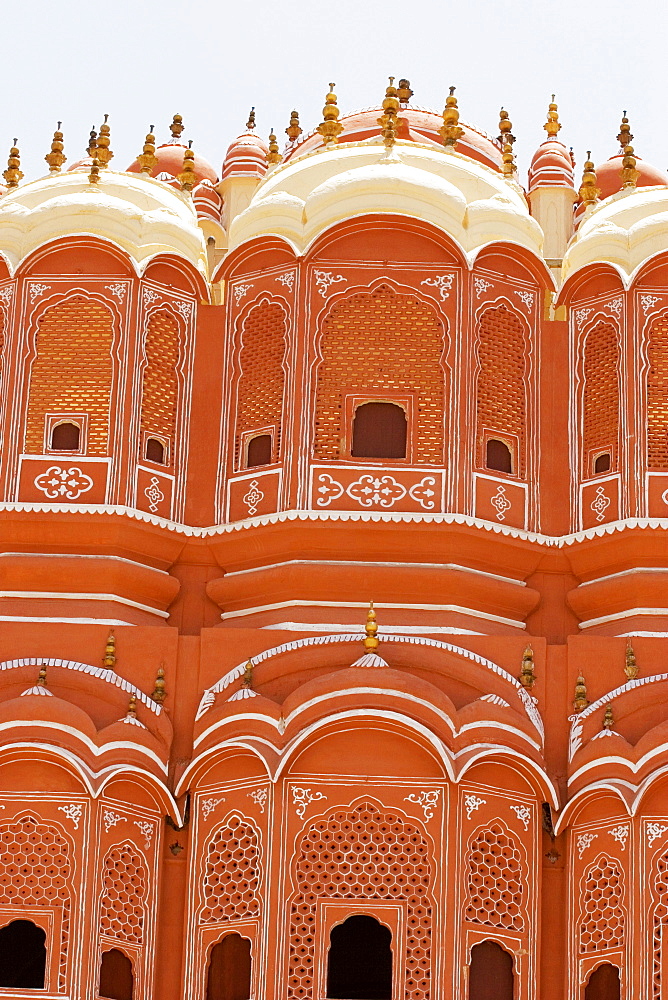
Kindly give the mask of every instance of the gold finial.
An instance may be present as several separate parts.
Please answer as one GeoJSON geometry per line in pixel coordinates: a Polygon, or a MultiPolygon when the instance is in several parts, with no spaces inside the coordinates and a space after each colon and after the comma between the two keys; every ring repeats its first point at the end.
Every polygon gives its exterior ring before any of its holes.
{"type": "Polygon", "coordinates": [[[87,148],[88,157],[95,158],[97,154],[97,133],[94,126],[90,131],[89,140],[89,144],[87,148]]]}
{"type": "Polygon", "coordinates": [[[535,682],[536,678],[534,670],[534,654],[531,646],[528,644],[524,651],[522,661],[521,671],[519,679],[523,686],[528,689],[532,688],[535,682]]]}
{"type": "Polygon", "coordinates": [[[597,185],[597,180],[595,170],[595,166],[591,158],[591,151],[587,151],[587,158],[584,164],[583,171],[582,182],[579,191],[580,198],[585,207],[590,207],[596,203],[600,194],[600,189],[597,185]]]}
{"type": "Polygon", "coordinates": [[[246,664],[244,669],[243,682],[243,687],[250,689],[252,689],[253,675],[253,662],[249,659],[246,664]]]}
{"type": "Polygon", "coordinates": [[[625,153],[626,147],[631,144],[634,137],[630,130],[629,120],[628,119],[626,109],[623,113],[622,121],[620,128],[620,132],[617,137],[622,153],[625,153]]]}
{"type": "Polygon", "coordinates": [[[414,93],[410,86],[410,81],[406,79],[400,79],[397,93],[400,103],[403,105],[407,104],[414,93]]]}
{"type": "Polygon", "coordinates": [[[160,664],[157,672],[154,690],[151,697],[157,703],[161,705],[164,701],[166,697],[166,688],[164,662],[160,664]]]}
{"type": "Polygon", "coordinates": [[[154,126],[151,124],[149,133],[146,135],[142,153],[138,158],[138,162],[141,168],[142,173],[150,174],[158,161],[155,152],[155,143],[154,126]]]}
{"type": "Polygon", "coordinates": [[[285,131],[291,143],[295,143],[300,135],[302,134],[302,129],[299,122],[299,115],[297,111],[292,110],[289,125],[285,131]]]}
{"type": "Polygon", "coordinates": [[[39,675],[38,673],[37,685],[41,687],[47,687],[47,665],[43,663],[40,666],[39,675]]]}
{"type": "Polygon", "coordinates": [[[128,708],[126,718],[137,718],[136,703],[136,698],[134,694],[132,694],[129,700],[128,708]]]}
{"type": "Polygon", "coordinates": [[[267,155],[267,162],[269,166],[277,164],[282,161],[282,156],[280,153],[277,138],[272,127],[272,130],[269,136],[269,147],[267,155]]]}
{"type": "Polygon", "coordinates": [[[256,122],[255,109],[253,106],[250,111],[248,121],[247,119],[246,127],[248,131],[253,131],[256,126],[256,122]]]}
{"type": "Polygon", "coordinates": [[[558,107],[555,101],[555,96],[553,93],[547,116],[547,120],[543,127],[547,133],[549,139],[555,138],[561,127],[558,116],[558,107]]]}
{"type": "Polygon", "coordinates": [[[575,696],[573,706],[578,713],[582,711],[589,703],[587,696],[586,686],[584,677],[581,674],[577,679],[575,687],[575,696]]]}
{"type": "Polygon", "coordinates": [[[514,177],[516,170],[513,151],[513,145],[515,141],[515,137],[512,133],[512,123],[509,117],[509,113],[502,107],[500,113],[499,127],[500,133],[498,138],[502,146],[502,171],[505,178],[510,179],[514,177]]]}
{"type": "Polygon", "coordinates": [[[603,727],[608,730],[613,730],[615,722],[613,712],[612,703],[609,703],[606,708],[603,723],[603,727]]]}
{"type": "Polygon", "coordinates": [[[170,127],[172,141],[178,143],[178,142],[185,127],[183,124],[183,117],[179,114],[175,114],[170,127]]]}
{"type": "Polygon", "coordinates": [[[337,98],[334,92],[335,83],[330,83],[330,90],[325,99],[325,105],[323,109],[323,120],[318,126],[316,131],[323,137],[325,145],[336,144],[338,141],[338,137],[344,128],[338,120],[340,112],[337,103],[337,98]]]}
{"type": "Polygon", "coordinates": [[[181,190],[191,192],[197,181],[194,169],[194,153],[191,147],[191,141],[188,146],[184,151],[184,155],[182,172],[177,177],[181,186],[181,190]]]}
{"type": "Polygon", "coordinates": [[[105,655],[103,659],[103,666],[108,669],[115,670],[116,657],[115,642],[116,644],[114,633],[110,631],[105,648],[105,655]]]}
{"type": "Polygon", "coordinates": [[[622,189],[628,189],[635,188],[639,176],[639,172],[636,168],[636,159],[634,155],[634,149],[632,145],[626,145],[622,162],[621,177],[622,175],[622,189]]]}
{"type": "Polygon", "coordinates": [[[60,120],[57,124],[57,129],[54,133],[50,151],[44,158],[49,167],[49,172],[52,174],[60,172],[62,166],[67,159],[64,153],[63,133],[60,131],[61,125],[60,120]]]}
{"type": "Polygon", "coordinates": [[[396,140],[397,113],[399,108],[398,90],[394,87],[394,77],[389,77],[389,85],[386,89],[385,97],[382,104],[383,114],[377,121],[381,128],[381,133],[385,146],[389,149],[393,146],[396,140]]]}
{"type": "Polygon", "coordinates": [[[100,179],[100,171],[99,160],[95,157],[92,162],[90,171],[88,177],[89,183],[94,184],[99,183],[100,179]]]}
{"type": "Polygon", "coordinates": [[[376,649],[380,643],[377,637],[377,629],[376,614],[374,608],[373,602],[370,602],[366,620],[365,629],[366,636],[363,640],[363,644],[366,650],[371,651],[376,649]]]}
{"type": "Polygon", "coordinates": [[[634,650],[629,640],[626,649],[624,671],[628,679],[636,679],[638,676],[639,669],[637,665],[634,650]]]}
{"type": "Polygon", "coordinates": [[[9,152],[7,169],[4,171],[3,176],[7,184],[8,189],[16,188],[24,175],[20,168],[20,153],[17,144],[17,140],[15,137],[9,152]]]}
{"type": "Polygon", "coordinates": [[[114,155],[110,148],[110,127],[108,124],[108,115],[105,114],[103,123],[100,128],[97,140],[97,158],[100,166],[103,170],[108,166],[110,161],[114,155]]]}
{"type": "Polygon", "coordinates": [[[454,95],[455,87],[451,85],[450,90],[443,113],[443,125],[439,131],[443,144],[447,148],[454,149],[457,143],[463,134],[463,130],[459,125],[459,113],[457,101],[454,95]]]}

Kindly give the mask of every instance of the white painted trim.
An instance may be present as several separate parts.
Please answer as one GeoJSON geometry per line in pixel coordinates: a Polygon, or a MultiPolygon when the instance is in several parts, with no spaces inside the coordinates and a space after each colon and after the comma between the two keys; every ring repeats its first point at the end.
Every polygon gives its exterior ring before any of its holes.
{"type": "Polygon", "coordinates": [[[632,608],[625,611],[610,615],[604,616],[579,623],[579,628],[583,629],[605,623],[633,617],[654,616],[663,616],[668,617],[668,608],[632,608]]]}
{"type": "Polygon", "coordinates": [[[42,623],[77,624],[90,624],[116,626],[117,625],[136,627],[137,622],[128,622],[120,619],[86,618],[48,617],[8,616],[0,615],[0,622],[4,621],[11,622],[42,623]]]}
{"type": "MultiPolygon", "coordinates": [[[[432,612],[450,612],[483,619],[525,630],[527,625],[522,622],[493,615],[480,611],[456,605],[411,604],[395,603],[384,603],[377,608],[432,612]]],[[[368,608],[368,604],[361,602],[343,602],[311,601],[306,600],[293,600],[258,606],[253,606],[237,611],[221,613],[221,618],[225,620],[243,617],[262,612],[292,607],[302,607],[368,608]]]]}
{"type": "Polygon", "coordinates": [[[638,566],[622,571],[609,574],[589,580],[583,582],[579,584],[579,589],[594,584],[617,578],[631,576],[629,575],[644,574],[668,573],[668,567],[651,567],[638,566]]]}
{"type": "Polygon", "coordinates": [[[456,563],[416,563],[392,561],[321,560],[293,559],[239,570],[226,572],[225,577],[230,578],[288,566],[337,566],[367,568],[406,568],[423,570],[428,569],[434,569],[439,571],[452,570],[478,575],[523,587],[527,587],[525,581],[497,574],[484,571],[456,563]]]}
{"type": "Polygon", "coordinates": [[[83,733],[74,727],[59,723],[36,718],[29,720],[16,720],[0,723],[0,732],[18,729],[51,729],[67,733],[85,745],[87,750],[97,757],[104,756],[108,751],[120,749],[128,751],[135,751],[146,756],[166,774],[168,773],[168,763],[164,762],[155,752],[141,744],[128,741],[113,741],[99,746],[83,733]]]}
{"type": "Polygon", "coordinates": [[[106,561],[114,561],[142,568],[169,577],[170,574],[166,571],[142,562],[124,557],[102,553],[97,554],[64,553],[26,552],[2,551],[0,554],[0,559],[8,557],[32,558],[47,559],[74,558],[78,560],[93,559],[102,559],[106,561]]]}
{"type": "Polygon", "coordinates": [[[169,613],[122,597],[118,595],[103,593],[43,592],[21,591],[0,591],[0,598],[47,600],[81,600],[104,601],[118,603],[144,611],[165,618],[169,618],[169,613]]]}
{"type": "MultiPolygon", "coordinates": [[[[349,633],[358,630],[360,640],[365,634],[364,628],[344,624],[297,622],[287,621],[268,625],[260,626],[263,630],[305,632],[333,634],[340,633],[349,633]]],[[[472,635],[477,636],[488,634],[458,627],[435,626],[427,625],[413,626],[395,625],[387,621],[383,627],[396,635],[422,635],[426,634],[445,635],[472,635]]],[[[382,638],[382,631],[378,630],[381,638],[382,638]]]]}

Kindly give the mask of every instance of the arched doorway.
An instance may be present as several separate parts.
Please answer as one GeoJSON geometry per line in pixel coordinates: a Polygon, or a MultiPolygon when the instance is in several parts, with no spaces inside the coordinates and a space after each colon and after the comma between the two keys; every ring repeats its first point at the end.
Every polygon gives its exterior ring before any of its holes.
{"type": "Polygon", "coordinates": [[[608,962],[597,967],[590,976],[587,983],[584,996],[585,1000],[620,1000],[621,992],[619,969],[608,962]]]}
{"type": "Polygon", "coordinates": [[[0,929],[0,988],[35,989],[45,989],[46,954],[46,932],[29,920],[16,920],[0,929]]]}
{"type": "Polygon", "coordinates": [[[103,953],[100,968],[99,996],[109,1000],[133,1000],[134,980],[131,960],[121,950],[113,948],[103,953]]]}
{"type": "Polygon", "coordinates": [[[513,1000],[514,991],[513,956],[495,942],[487,939],[471,948],[471,959],[469,971],[469,1000],[513,1000]]]}
{"type": "Polygon", "coordinates": [[[207,985],[206,1000],[250,1000],[251,992],[251,942],[235,932],[227,935],[213,947],[210,954],[207,975],[207,985]]]}
{"type": "Polygon", "coordinates": [[[391,931],[372,917],[365,915],[353,915],[331,930],[327,972],[327,990],[326,995],[329,1000],[392,1000],[392,972],[391,931]]]}

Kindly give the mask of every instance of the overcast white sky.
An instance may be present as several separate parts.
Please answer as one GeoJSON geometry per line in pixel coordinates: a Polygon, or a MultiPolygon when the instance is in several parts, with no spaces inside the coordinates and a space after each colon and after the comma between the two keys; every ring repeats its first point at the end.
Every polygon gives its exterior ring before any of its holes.
{"type": "Polygon", "coordinates": [[[416,104],[442,109],[448,85],[456,84],[462,118],[496,136],[499,106],[510,109],[520,166],[525,170],[532,152],[545,136],[541,128],[551,93],[556,91],[563,127],[559,138],[576,149],[578,181],[585,149],[591,148],[597,162],[615,153],[621,111],[628,109],[637,154],[665,169],[668,165],[668,111],[666,99],[668,17],[664,0],[448,0],[327,0],[215,0],[97,0],[25,0],[6,8],[0,29],[3,69],[3,94],[0,109],[0,172],[13,136],[18,136],[27,179],[48,172],[44,160],[57,119],[62,119],[69,165],[84,154],[90,128],[109,112],[116,168],[124,169],[140,150],[147,127],[155,123],[159,141],[165,141],[172,114],[181,112],[194,146],[219,169],[226,147],[243,128],[249,107],[255,104],[259,128],[265,136],[273,125],[282,135],[294,105],[306,131],[319,122],[328,81],[335,81],[342,113],[380,102],[389,74],[410,79],[416,104]]]}

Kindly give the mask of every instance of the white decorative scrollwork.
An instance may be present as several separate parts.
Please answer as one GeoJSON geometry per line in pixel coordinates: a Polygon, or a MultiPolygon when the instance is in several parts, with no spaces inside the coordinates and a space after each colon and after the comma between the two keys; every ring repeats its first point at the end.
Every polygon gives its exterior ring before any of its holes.
{"type": "Polygon", "coordinates": [[[288,288],[289,292],[292,292],[295,279],[295,271],[290,271],[276,276],[276,280],[283,284],[288,288]]]}
{"type": "Polygon", "coordinates": [[[128,286],[125,283],[119,282],[104,286],[109,291],[122,303],[124,300],[127,289],[128,286]]]}
{"type": "Polygon", "coordinates": [[[432,476],[425,476],[420,482],[415,484],[409,489],[408,493],[411,498],[420,504],[423,509],[428,510],[433,510],[435,506],[435,502],[432,498],[436,496],[435,490],[430,488],[436,486],[436,479],[432,476]]]}
{"type": "Polygon", "coordinates": [[[235,304],[238,306],[247,293],[254,287],[253,284],[239,284],[233,287],[233,292],[235,300],[235,304]]]}
{"type": "Polygon", "coordinates": [[[623,307],[623,298],[619,297],[610,301],[605,304],[605,308],[612,312],[618,320],[620,319],[623,307]]]}
{"type": "Polygon", "coordinates": [[[14,287],[15,286],[11,285],[0,287],[0,302],[2,302],[7,310],[14,296],[14,287]]]}
{"type": "Polygon", "coordinates": [[[668,490],[667,488],[662,494],[661,498],[664,503],[668,504],[668,490]]]}
{"type": "Polygon", "coordinates": [[[646,829],[648,844],[651,847],[656,839],[664,835],[668,830],[668,826],[653,822],[649,822],[646,827],[646,829]]]}
{"type": "Polygon", "coordinates": [[[309,788],[292,786],[293,805],[296,805],[296,812],[299,818],[303,819],[308,805],[312,802],[322,800],[324,800],[328,797],[319,791],[314,792],[309,788]]]}
{"type": "Polygon", "coordinates": [[[433,790],[422,790],[419,794],[413,793],[409,794],[404,800],[414,803],[421,807],[423,811],[425,820],[431,820],[434,814],[434,810],[438,807],[440,794],[440,788],[433,790]]]}
{"type": "Polygon", "coordinates": [[[473,280],[476,293],[476,297],[479,298],[483,294],[490,288],[492,287],[492,283],[479,276],[475,276],[473,280]]]}
{"type": "Polygon", "coordinates": [[[363,507],[368,508],[374,505],[378,505],[384,508],[389,508],[406,495],[406,489],[391,475],[376,476],[369,474],[365,474],[346,488],[346,494],[356,501],[363,507]]]}
{"type": "Polygon", "coordinates": [[[627,840],[630,832],[630,827],[623,824],[609,830],[610,835],[619,843],[624,850],[627,844],[627,840]]]}
{"type": "Polygon", "coordinates": [[[106,833],[108,833],[111,828],[115,826],[126,818],[119,814],[107,809],[103,809],[103,819],[106,833]]]}
{"type": "Polygon", "coordinates": [[[145,287],[143,290],[142,295],[143,302],[145,306],[149,306],[160,298],[159,294],[154,290],[150,288],[145,287]]]}
{"type": "Polygon", "coordinates": [[[201,806],[203,817],[206,820],[219,804],[225,801],[224,797],[219,798],[208,798],[201,801],[201,806]]]}
{"type": "Polygon", "coordinates": [[[598,836],[598,834],[589,833],[585,833],[577,836],[577,843],[578,855],[581,860],[584,852],[598,836]]]}
{"type": "Polygon", "coordinates": [[[473,794],[466,794],[464,798],[465,807],[467,815],[467,819],[471,819],[472,813],[478,809],[481,805],[486,804],[486,800],[478,797],[473,794]]]}
{"type": "Polygon", "coordinates": [[[34,304],[37,299],[42,296],[43,293],[51,288],[51,286],[35,282],[31,282],[29,285],[29,293],[31,304],[34,304]]]}
{"type": "Polygon", "coordinates": [[[71,500],[75,500],[81,495],[89,491],[93,486],[93,481],[91,477],[84,473],[77,467],[71,467],[67,469],[54,465],[36,477],[34,481],[35,487],[42,492],[50,499],[62,498],[71,500]]]}
{"type": "Polygon", "coordinates": [[[194,301],[187,299],[179,299],[174,302],[175,307],[184,320],[188,321],[192,315],[194,307],[194,301]]]}
{"type": "Polygon", "coordinates": [[[421,281],[421,285],[426,285],[435,287],[438,290],[441,300],[445,301],[448,297],[454,280],[455,274],[446,274],[444,275],[439,275],[433,278],[427,278],[421,281]]]}
{"type": "Polygon", "coordinates": [[[81,804],[77,803],[74,803],[58,807],[60,811],[64,813],[67,818],[73,823],[74,828],[78,830],[80,821],[82,816],[83,808],[81,804]]]}
{"type": "Polygon", "coordinates": [[[506,512],[512,507],[512,503],[506,495],[506,489],[502,484],[498,484],[497,491],[495,495],[490,498],[491,505],[495,508],[497,519],[501,521],[505,520],[506,512]]]}
{"type": "Polygon", "coordinates": [[[583,324],[592,313],[594,308],[582,308],[575,311],[575,319],[579,330],[583,324]]]}
{"type": "Polygon", "coordinates": [[[525,832],[528,830],[528,826],[531,818],[531,811],[529,807],[525,805],[511,805],[510,809],[515,812],[519,821],[523,824],[525,832]]]}
{"type": "Polygon", "coordinates": [[[254,479],[251,482],[248,491],[242,499],[248,508],[248,512],[250,516],[254,516],[257,512],[258,507],[265,495],[259,487],[258,481],[254,479]]]}
{"type": "Polygon", "coordinates": [[[326,473],[318,475],[318,482],[322,484],[317,488],[317,492],[322,495],[318,497],[317,502],[318,506],[325,506],[341,497],[344,491],[343,486],[330,475],[326,473]]]}
{"type": "Polygon", "coordinates": [[[145,488],[144,493],[149,502],[149,509],[153,512],[157,511],[160,503],[166,498],[160,487],[160,481],[156,476],[152,476],[149,485],[145,488]]]}
{"type": "Polygon", "coordinates": [[[137,827],[144,838],[145,846],[147,850],[150,848],[154,831],[154,825],[152,822],[144,821],[135,821],[134,824],[137,827]]]}
{"type": "Polygon", "coordinates": [[[515,290],[515,294],[519,297],[521,301],[526,307],[530,311],[533,306],[534,300],[534,293],[530,291],[524,290],[515,290]]]}
{"type": "Polygon", "coordinates": [[[326,298],[329,289],[332,284],[346,281],[347,279],[341,275],[333,275],[332,273],[319,270],[314,271],[315,284],[322,298],[326,298]]]}
{"type": "Polygon", "coordinates": [[[640,295],[640,303],[643,310],[645,316],[647,316],[647,313],[661,300],[657,297],[649,294],[640,295]]]}
{"type": "Polygon", "coordinates": [[[255,789],[248,793],[248,796],[252,798],[259,807],[261,813],[264,813],[268,794],[268,790],[264,787],[259,789],[255,789]]]}
{"type": "Polygon", "coordinates": [[[600,522],[604,520],[605,516],[605,513],[611,502],[609,497],[605,493],[605,488],[603,485],[599,485],[596,489],[596,494],[590,505],[591,510],[596,513],[596,520],[600,522]]]}

